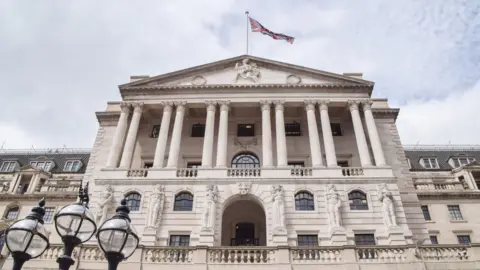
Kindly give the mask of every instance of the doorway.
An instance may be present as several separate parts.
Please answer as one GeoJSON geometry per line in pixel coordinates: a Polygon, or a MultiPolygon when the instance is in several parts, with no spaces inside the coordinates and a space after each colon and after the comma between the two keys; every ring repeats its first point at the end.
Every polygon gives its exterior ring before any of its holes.
{"type": "Polygon", "coordinates": [[[235,238],[232,239],[232,246],[257,246],[258,244],[258,240],[255,236],[255,224],[246,222],[236,223],[235,238]]]}

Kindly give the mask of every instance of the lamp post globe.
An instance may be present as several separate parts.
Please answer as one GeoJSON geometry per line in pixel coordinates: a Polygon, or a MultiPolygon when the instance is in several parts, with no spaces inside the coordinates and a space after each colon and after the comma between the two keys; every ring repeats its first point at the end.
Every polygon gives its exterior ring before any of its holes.
{"type": "Polygon", "coordinates": [[[128,215],[130,211],[126,203],[126,199],[122,199],[121,204],[116,210],[116,214],[102,224],[97,233],[97,238],[99,246],[105,254],[105,258],[108,260],[109,270],[116,270],[118,265],[122,260],[125,260],[132,255],[138,246],[139,240],[136,230],[131,224],[131,220],[128,215]]]}
{"type": "Polygon", "coordinates": [[[57,261],[61,270],[68,270],[75,262],[72,258],[73,249],[78,245],[87,241],[95,234],[96,226],[93,215],[88,207],[89,198],[88,195],[88,182],[84,189],[80,188],[79,195],[79,202],[65,206],[57,212],[54,218],[56,231],[61,238],[64,245],[64,254],[58,257],[57,261]]]}
{"type": "Polygon", "coordinates": [[[45,205],[45,200],[41,199],[38,205],[32,209],[31,213],[23,219],[16,222],[7,228],[5,235],[5,242],[12,255],[14,261],[13,270],[20,270],[25,262],[38,257],[42,255],[43,253],[49,246],[48,234],[44,226],[44,222],[43,217],[45,213],[44,207],[45,205]]]}

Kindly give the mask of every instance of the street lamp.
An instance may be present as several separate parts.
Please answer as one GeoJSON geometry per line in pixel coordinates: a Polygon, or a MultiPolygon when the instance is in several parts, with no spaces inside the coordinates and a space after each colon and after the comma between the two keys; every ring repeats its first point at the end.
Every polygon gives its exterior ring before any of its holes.
{"type": "Polygon", "coordinates": [[[88,191],[88,182],[83,190],[80,186],[78,198],[79,197],[78,202],[63,207],[54,217],[56,231],[61,237],[64,247],[64,254],[58,257],[57,261],[61,270],[68,270],[75,262],[71,257],[73,250],[76,246],[89,240],[94,234],[96,230],[96,226],[93,215],[88,207],[89,200],[88,191]]]}
{"type": "Polygon", "coordinates": [[[12,255],[14,261],[13,270],[20,270],[25,262],[31,259],[41,256],[45,250],[49,247],[48,235],[43,225],[44,223],[43,217],[45,213],[45,201],[43,197],[37,206],[32,209],[31,213],[22,220],[20,220],[12,224],[6,231],[5,242],[12,255]]]}
{"type": "Polygon", "coordinates": [[[111,218],[102,224],[97,233],[98,242],[100,247],[105,254],[105,257],[108,261],[108,270],[116,270],[119,263],[132,255],[138,246],[139,239],[135,229],[131,224],[131,220],[128,215],[130,211],[126,204],[126,199],[121,199],[121,205],[116,210],[116,214],[111,218]]]}

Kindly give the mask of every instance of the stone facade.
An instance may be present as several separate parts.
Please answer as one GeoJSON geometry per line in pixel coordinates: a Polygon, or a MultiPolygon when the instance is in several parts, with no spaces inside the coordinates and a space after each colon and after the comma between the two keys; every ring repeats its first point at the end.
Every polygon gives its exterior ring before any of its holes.
{"type": "MultiPolygon", "coordinates": [[[[440,207],[458,199],[446,191],[429,198],[419,190],[420,178],[434,177],[411,171],[395,122],[399,109],[390,108],[386,99],[372,99],[373,83],[354,76],[340,75],[249,56],[242,56],[159,76],[137,78],[119,87],[123,100],[119,102],[109,102],[105,111],[96,113],[100,126],[83,180],[90,183],[91,207],[99,222],[110,216],[123,197],[129,198],[132,221],[141,239],[141,246],[131,258],[120,265],[125,268],[148,269],[181,267],[196,269],[220,269],[234,264],[240,268],[260,265],[274,269],[305,269],[328,265],[329,269],[380,269],[395,264],[395,269],[423,269],[430,264],[438,269],[476,269],[475,246],[458,245],[455,237],[447,237],[450,226],[473,233],[478,223],[473,215],[467,220],[453,222],[447,226],[440,222],[448,211],[440,207]],[[420,207],[426,203],[432,205],[432,214],[439,223],[426,222],[420,207]],[[430,236],[438,230],[443,236],[441,246],[430,245],[430,236]]],[[[76,253],[79,269],[105,269],[105,262],[93,238],[76,253]]],[[[53,246],[40,258],[46,267],[54,268],[53,260],[61,250],[58,239],[52,240],[53,246]]],[[[472,210],[476,201],[462,197],[462,213],[472,210]]],[[[479,189],[469,180],[469,193],[474,194],[479,189]]],[[[450,175],[442,178],[457,182],[451,172],[443,172],[450,175]]]]}

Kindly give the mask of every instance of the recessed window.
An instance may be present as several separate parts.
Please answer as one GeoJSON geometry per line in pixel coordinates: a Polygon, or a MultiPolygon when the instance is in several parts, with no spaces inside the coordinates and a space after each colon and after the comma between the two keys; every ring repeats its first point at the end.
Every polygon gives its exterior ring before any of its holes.
{"type": "Polygon", "coordinates": [[[175,196],[174,209],[174,211],[192,211],[193,207],[193,196],[191,193],[187,192],[181,192],[175,196]]]}
{"type": "Polygon", "coordinates": [[[7,220],[15,220],[18,216],[19,212],[19,208],[18,206],[14,206],[10,208],[6,211],[5,218],[7,220]]]}
{"type": "Polygon", "coordinates": [[[4,161],[2,164],[1,168],[0,166],[0,172],[11,172],[15,170],[17,163],[16,161],[4,161]]]}
{"type": "Polygon", "coordinates": [[[149,161],[148,162],[144,162],[144,168],[146,169],[154,167],[153,166],[153,162],[149,161]]]}
{"type": "Polygon", "coordinates": [[[313,247],[314,246],[318,246],[318,235],[298,235],[297,238],[297,245],[300,246],[309,246],[313,247]]]}
{"type": "Polygon", "coordinates": [[[423,167],[427,169],[438,169],[439,167],[438,163],[437,158],[422,158],[423,167]]]}
{"type": "Polygon", "coordinates": [[[160,129],[160,125],[154,125],[152,128],[150,135],[151,138],[158,138],[160,129]]]}
{"type": "Polygon", "coordinates": [[[349,203],[351,211],[352,210],[368,210],[368,203],[367,199],[366,194],[361,191],[357,190],[354,190],[348,194],[349,203]]]}
{"type": "Polygon", "coordinates": [[[472,244],[471,243],[470,235],[457,235],[457,239],[459,244],[466,245],[472,244]]]}
{"type": "Polygon", "coordinates": [[[135,192],[131,192],[125,196],[125,198],[127,201],[127,205],[131,211],[138,211],[140,210],[141,196],[139,193],[135,192]]]}
{"type": "Polygon", "coordinates": [[[473,157],[452,157],[452,162],[453,160],[454,167],[458,167],[462,166],[475,162],[475,158],[473,157]]]}
{"type": "Polygon", "coordinates": [[[53,218],[55,211],[55,207],[45,207],[44,210],[45,208],[45,213],[44,218],[43,218],[45,222],[50,222],[54,219],[53,218]]]}
{"type": "Polygon", "coordinates": [[[460,209],[459,205],[449,205],[447,206],[448,210],[451,220],[463,220],[463,216],[460,209]]]}
{"type": "Polygon", "coordinates": [[[431,216],[430,215],[428,206],[425,205],[421,206],[421,207],[423,214],[424,218],[426,221],[430,221],[431,220],[431,216]]]}
{"type": "Polygon", "coordinates": [[[258,158],[255,154],[249,152],[245,152],[237,155],[232,159],[231,168],[259,168],[260,166],[260,162],[258,158]]]}
{"type": "Polygon", "coordinates": [[[285,135],[288,136],[301,136],[301,133],[300,124],[296,122],[292,122],[294,123],[286,123],[285,126],[285,135]]]}
{"type": "Polygon", "coordinates": [[[342,131],[340,123],[331,123],[330,126],[331,124],[331,129],[333,137],[334,136],[343,136],[342,131]]]}
{"type": "Polygon", "coordinates": [[[49,172],[52,167],[53,163],[50,161],[33,161],[29,163],[31,164],[30,165],[38,169],[39,169],[49,172]]]}
{"type": "Polygon", "coordinates": [[[194,124],[193,126],[192,124],[191,137],[204,137],[205,131],[205,124],[194,124]]]}
{"type": "Polygon", "coordinates": [[[337,161],[337,165],[341,167],[349,167],[349,165],[348,161],[337,161]]]}
{"type": "Polygon", "coordinates": [[[188,235],[171,235],[170,238],[169,242],[169,246],[177,247],[182,246],[189,246],[190,238],[190,236],[188,235]]]}
{"type": "Polygon", "coordinates": [[[255,136],[254,124],[238,124],[237,127],[237,136],[240,137],[250,137],[255,136]]]}
{"type": "Polygon", "coordinates": [[[295,210],[300,211],[311,211],[315,210],[314,200],[314,196],[309,192],[305,191],[301,191],[295,194],[295,210]]]}
{"type": "Polygon", "coordinates": [[[69,172],[76,172],[80,169],[81,165],[81,161],[77,160],[70,160],[65,162],[64,171],[69,172]]]}
{"type": "Polygon", "coordinates": [[[436,235],[430,235],[430,240],[431,244],[437,245],[438,243],[438,239],[436,235]]]}
{"type": "Polygon", "coordinates": [[[355,241],[355,245],[361,246],[364,245],[375,245],[376,243],[375,239],[374,234],[355,234],[354,237],[355,241]]]}

